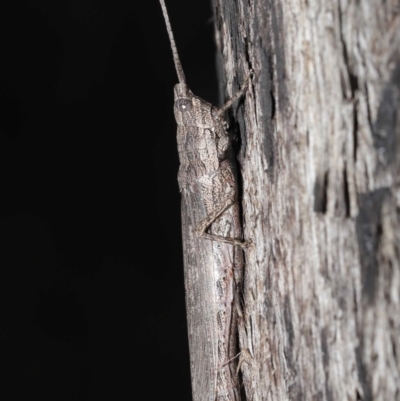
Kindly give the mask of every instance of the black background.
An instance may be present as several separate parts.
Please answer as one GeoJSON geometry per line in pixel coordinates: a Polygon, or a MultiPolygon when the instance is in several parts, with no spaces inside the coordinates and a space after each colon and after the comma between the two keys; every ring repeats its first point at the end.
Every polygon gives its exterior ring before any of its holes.
{"type": "MultiPolygon", "coordinates": [[[[1,233],[0,272],[1,293],[0,360],[7,373],[2,378],[2,394],[11,391],[7,399],[80,400],[191,399],[185,314],[180,224],[180,198],[176,178],[178,166],[173,111],[173,86],[177,81],[165,26],[158,0],[31,0],[3,2],[0,11],[1,55],[0,73],[1,233]]],[[[217,95],[215,72],[212,14],[209,0],[169,0],[167,4],[187,80],[194,93],[215,103],[217,95]]]]}

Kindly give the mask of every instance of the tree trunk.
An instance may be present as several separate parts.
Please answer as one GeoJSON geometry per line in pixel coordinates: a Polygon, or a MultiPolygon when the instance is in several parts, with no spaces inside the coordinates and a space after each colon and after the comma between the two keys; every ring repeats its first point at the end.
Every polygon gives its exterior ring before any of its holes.
{"type": "Polygon", "coordinates": [[[342,0],[320,1],[214,0],[218,67],[223,97],[229,97],[241,86],[250,69],[254,69],[254,77],[243,102],[232,113],[230,127],[240,133],[239,172],[242,185],[242,202],[245,239],[252,239],[253,245],[246,253],[246,265],[244,295],[244,327],[240,330],[243,382],[248,400],[400,400],[400,160],[398,146],[400,142],[399,106],[400,100],[400,10],[398,2],[373,0],[368,2],[342,0]]]}

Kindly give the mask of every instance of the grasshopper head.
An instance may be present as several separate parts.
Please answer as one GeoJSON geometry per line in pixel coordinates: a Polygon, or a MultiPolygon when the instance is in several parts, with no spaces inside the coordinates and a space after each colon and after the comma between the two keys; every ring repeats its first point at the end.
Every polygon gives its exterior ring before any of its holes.
{"type": "Polygon", "coordinates": [[[174,108],[175,118],[178,125],[185,126],[195,126],[201,128],[213,128],[213,123],[211,113],[211,104],[194,95],[193,94],[185,83],[180,83],[175,85],[174,90],[174,100],[175,98],[174,108]]]}

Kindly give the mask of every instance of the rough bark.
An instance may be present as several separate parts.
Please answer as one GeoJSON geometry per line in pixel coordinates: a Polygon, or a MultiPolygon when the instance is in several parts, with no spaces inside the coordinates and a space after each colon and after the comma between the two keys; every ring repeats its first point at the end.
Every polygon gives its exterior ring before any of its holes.
{"type": "Polygon", "coordinates": [[[246,253],[246,270],[244,294],[245,316],[240,338],[243,360],[242,369],[244,386],[248,400],[400,400],[400,158],[399,154],[400,132],[400,10],[398,2],[373,0],[366,2],[344,0],[322,1],[213,0],[221,91],[225,98],[237,90],[250,68],[254,70],[254,79],[244,101],[231,114],[231,127],[240,133],[239,170],[241,176],[243,217],[245,239],[253,238],[253,245],[246,253]]]}

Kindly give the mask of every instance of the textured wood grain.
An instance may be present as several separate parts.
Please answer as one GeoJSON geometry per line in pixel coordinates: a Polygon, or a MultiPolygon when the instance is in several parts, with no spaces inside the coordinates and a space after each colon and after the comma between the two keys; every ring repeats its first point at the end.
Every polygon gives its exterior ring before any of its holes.
{"type": "Polygon", "coordinates": [[[400,25],[399,2],[314,1],[213,0],[222,97],[234,93],[246,70],[253,67],[255,75],[244,103],[232,115],[242,134],[239,158],[243,197],[242,201],[245,238],[253,238],[254,245],[246,254],[245,287],[245,326],[241,328],[240,343],[243,352],[252,356],[242,366],[247,399],[255,400],[400,400],[400,196],[399,179],[400,25]]]}

